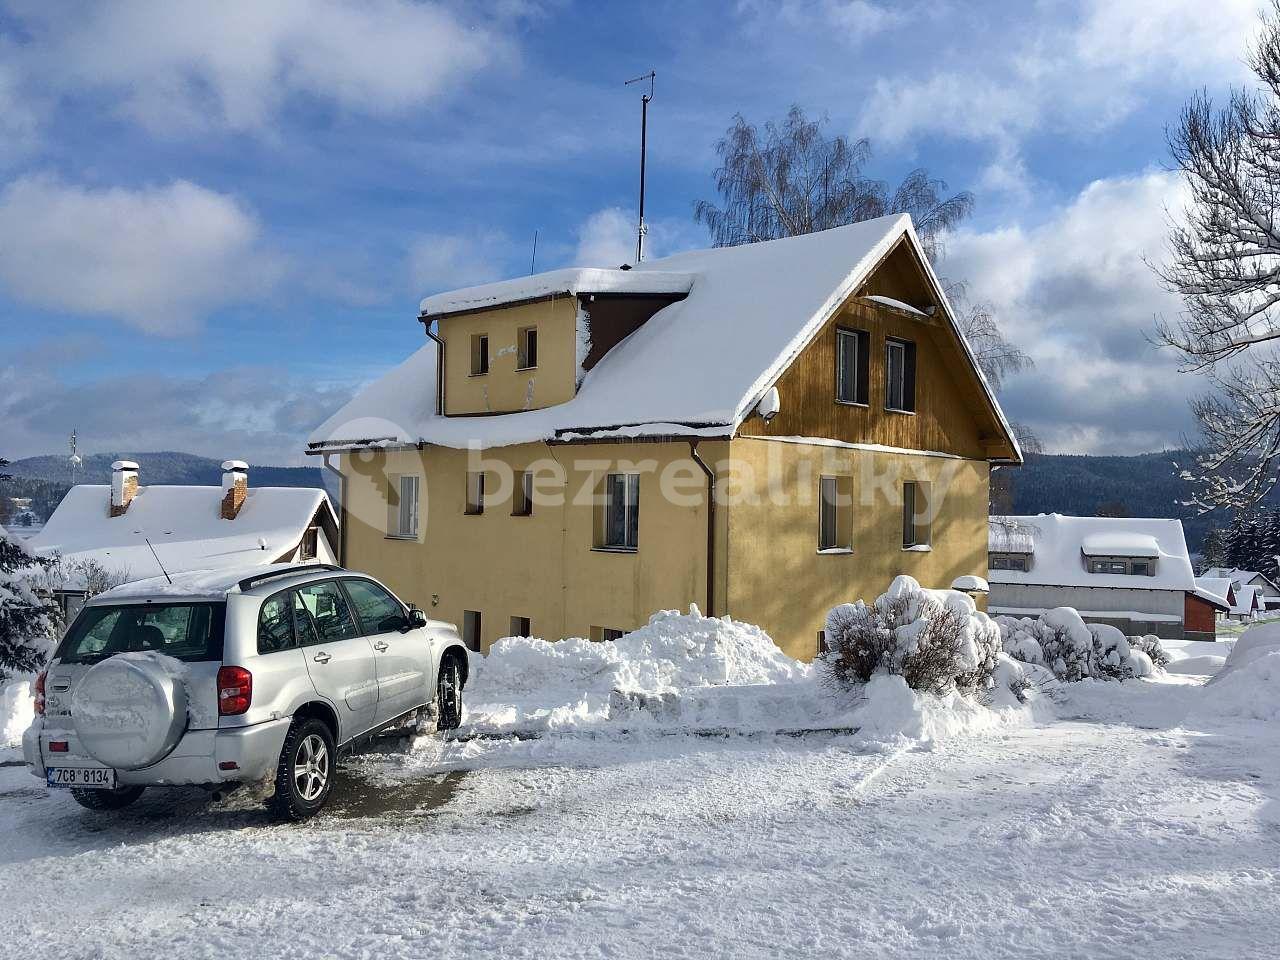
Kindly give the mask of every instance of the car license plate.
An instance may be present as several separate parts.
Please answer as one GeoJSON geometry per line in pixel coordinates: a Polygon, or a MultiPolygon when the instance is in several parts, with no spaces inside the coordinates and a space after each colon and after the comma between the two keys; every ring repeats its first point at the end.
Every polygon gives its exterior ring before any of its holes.
{"type": "Polygon", "coordinates": [[[107,768],[77,768],[51,767],[46,769],[47,786],[52,787],[70,787],[92,789],[114,790],[116,786],[116,770],[107,768]]]}

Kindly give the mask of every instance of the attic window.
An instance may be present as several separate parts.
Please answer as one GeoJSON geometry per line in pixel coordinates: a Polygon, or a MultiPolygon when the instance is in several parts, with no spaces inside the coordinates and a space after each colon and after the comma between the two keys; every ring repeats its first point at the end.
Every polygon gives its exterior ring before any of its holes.
{"type": "Polygon", "coordinates": [[[486,375],[489,371],[489,351],[488,336],[484,334],[474,334],[471,338],[471,376],[486,375]]]}
{"type": "Polygon", "coordinates": [[[901,412],[915,412],[916,346],[913,342],[894,338],[887,338],[885,346],[886,395],[885,402],[886,409],[901,412]]]}
{"type": "Polygon", "coordinates": [[[1154,561],[1147,558],[1115,557],[1087,557],[1089,573],[1136,576],[1154,576],[1154,561]]]}
{"type": "Polygon", "coordinates": [[[990,570],[1000,570],[1026,572],[1029,568],[1029,555],[1020,553],[993,553],[989,554],[988,566],[990,570]]]}
{"type": "Polygon", "coordinates": [[[869,332],[861,330],[838,328],[836,332],[836,398],[838,402],[865,405],[868,401],[869,361],[869,332]]]}

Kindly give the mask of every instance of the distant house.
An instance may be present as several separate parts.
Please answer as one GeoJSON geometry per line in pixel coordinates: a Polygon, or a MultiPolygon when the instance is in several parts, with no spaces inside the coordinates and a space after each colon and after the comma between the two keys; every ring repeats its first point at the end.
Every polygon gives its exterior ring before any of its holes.
{"type": "Polygon", "coordinates": [[[1280,610],[1280,588],[1271,580],[1261,573],[1237,568],[1214,567],[1205,571],[1204,576],[1210,578],[1230,579],[1238,588],[1249,586],[1257,587],[1260,610],[1280,610]]]}
{"type": "Polygon", "coordinates": [[[1197,588],[1181,522],[1173,519],[1075,517],[1045,515],[992,517],[989,526],[989,610],[993,615],[1034,616],[1054,607],[1065,606],[1076,608],[1087,622],[1110,623],[1130,635],[1154,634],[1166,638],[1212,639],[1213,613],[1219,609],[1220,597],[1197,588]]]}
{"type": "Polygon", "coordinates": [[[1186,595],[1185,638],[1195,640],[1215,640],[1218,615],[1228,615],[1236,601],[1236,588],[1231,580],[1218,578],[1196,577],[1195,582],[1195,591],[1186,595]]]}
{"type": "Polygon", "coordinates": [[[240,461],[225,461],[221,486],[139,485],[139,466],[130,460],[112,463],[112,485],[76,485],[66,495],[40,533],[27,542],[34,553],[63,560],[51,584],[67,612],[73,614],[98,579],[118,582],[161,576],[161,566],[170,573],[310,559],[336,563],[339,523],[325,491],[316,488],[249,487],[247,465],[240,461]]]}

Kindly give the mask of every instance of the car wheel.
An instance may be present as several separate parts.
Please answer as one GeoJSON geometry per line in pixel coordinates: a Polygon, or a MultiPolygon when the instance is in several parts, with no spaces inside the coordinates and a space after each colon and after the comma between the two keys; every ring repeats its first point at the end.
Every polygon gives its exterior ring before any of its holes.
{"type": "Polygon", "coordinates": [[[95,811],[112,811],[122,809],[136,801],[144,792],[145,786],[126,786],[111,790],[100,790],[71,788],[70,792],[74,800],[84,808],[95,811]]]}
{"type": "Polygon", "coordinates": [[[462,718],[463,703],[462,699],[463,683],[460,664],[455,656],[448,656],[440,666],[437,690],[437,730],[453,730],[460,726],[462,718]]]}
{"type": "Polygon", "coordinates": [[[336,753],[332,734],[326,724],[316,719],[306,719],[293,723],[285,740],[277,767],[275,794],[270,804],[273,814],[280,820],[297,822],[306,819],[318,812],[326,802],[332,786],[336,753]]]}

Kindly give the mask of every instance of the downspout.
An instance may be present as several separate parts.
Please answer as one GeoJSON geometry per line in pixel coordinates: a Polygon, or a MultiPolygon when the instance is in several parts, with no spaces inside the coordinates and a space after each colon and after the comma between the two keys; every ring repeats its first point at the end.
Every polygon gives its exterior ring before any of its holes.
{"type": "Polygon", "coordinates": [[[707,592],[704,615],[710,617],[715,616],[714,607],[715,538],[715,476],[713,472],[700,456],[697,449],[698,439],[689,439],[691,457],[707,478],[707,519],[706,570],[707,592]]]}
{"type": "Polygon", "coordinates": [[[341,470],[333,466],[330,461],[331,453],[325,453],[321,459],[326,470],[337,476],[338,486],[338,540],[337,549],[339,566],[346,567],[347,516],[346,501],[346,486],[345,477],[341,470]]]}
{"type": "Polygon", "coordinates": [[[436,387],[436,414],[444,417],[444,384],[445,362],[445,349],[444,342],[437,334],[433,332],[431,323],[425,314],[419,317],[419,321],[423,324],[427,336],[437,344],[436,387]]]}

